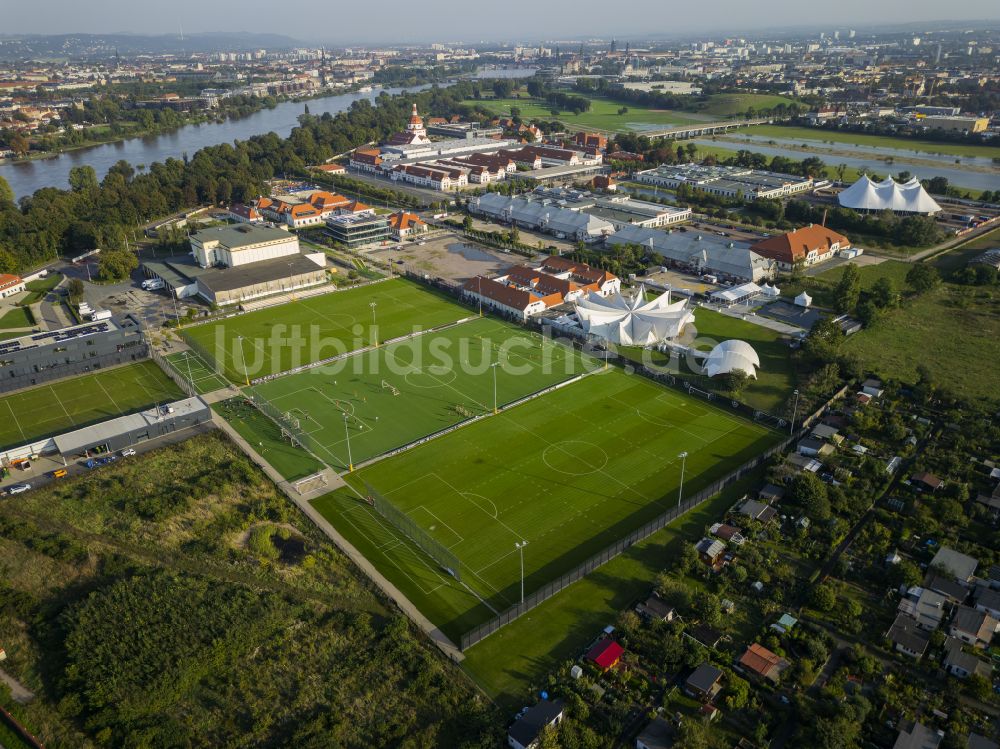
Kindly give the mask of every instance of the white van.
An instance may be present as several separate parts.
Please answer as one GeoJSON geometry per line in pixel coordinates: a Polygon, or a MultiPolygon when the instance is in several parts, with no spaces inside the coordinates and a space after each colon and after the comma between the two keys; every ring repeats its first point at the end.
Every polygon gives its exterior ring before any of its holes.
{"type": "Polygon", "coordinates": [[[157,278],[153,278],[144,280],[141,285],[141,288],[148,291],[159,290],[165,287],[164,280],[157,278]]]}

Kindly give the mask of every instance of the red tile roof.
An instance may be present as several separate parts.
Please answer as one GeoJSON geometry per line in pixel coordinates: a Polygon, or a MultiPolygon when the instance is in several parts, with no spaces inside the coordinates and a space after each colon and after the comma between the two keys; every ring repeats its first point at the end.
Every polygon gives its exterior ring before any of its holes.
{"type": "Polygon", "coordinates": [[[18,276],[10,274],[0,274],[0,289],[8,288],[17,285],[21,283],[21,278],[18,276]]]}
{"type": "Polygon", "coordinates": [[[781,661],[780,657],[757,643],[754,643],[748,647],[747,651],[743,654],[739,660],[740,665],[764,677],[770,678],[774,669],[779,665],[781,661]]]}
{"type": "Polygon", "coordinates": [[[604,639],[595,644],[587,653],[585,657],[596,664],[599,668],[606,669],[613,667],[619,660],[625,649],[612,639],[604,639]]]}
{"type": "Polygon", "coordinates": [[[390,227],[398,231],[404,231],[413,228],[418,228],[426,223],[416,215],[408,212],[398,212],[390,216],[389,223],[390,227]]]}
{"type": "Polygon", "coordinates": [[[764,239],[751,246],[750,250],[764,256],[790,265],[805,259],[808,253],[815,250],[821,255],[829,251],[833,244],[838,244],[840,249],[850,248],[850,241],[847,237],[822,225],[811,225],[782,235],[764,239]]]}

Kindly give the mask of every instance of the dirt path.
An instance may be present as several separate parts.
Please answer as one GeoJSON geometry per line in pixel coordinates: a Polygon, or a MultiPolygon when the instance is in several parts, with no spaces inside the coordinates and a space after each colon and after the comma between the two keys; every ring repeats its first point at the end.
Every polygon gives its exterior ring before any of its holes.
{"type": "Polygon", "coordinates": [[[20,704],[27,704],[33,700],[35,695],[18,681],[0,668],[0,680],[10,688],[12,699],[20,704]]]}

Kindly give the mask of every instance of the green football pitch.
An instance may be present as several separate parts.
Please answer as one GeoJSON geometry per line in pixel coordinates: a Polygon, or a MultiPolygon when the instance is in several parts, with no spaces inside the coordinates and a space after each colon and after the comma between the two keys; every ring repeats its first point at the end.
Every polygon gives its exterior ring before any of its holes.
{"type": "Polygon", "coordinates": [[[676,504],[681,472],[680,452],[687,452],[684,494],[690,496],[777,442],[781,436],[692,397],[614,368],[588,376],[543,396],[345,476],[350,486],[316,500],[313,504],[436,624],[453,639],[517,601],[520,594],[520,557],[514,543],[528,541],[524,551],[525,591],[535,591],[676,504]],[[460,560],[461,583],[452,578],[361,499],[370,485],[460,560]]]}
{"type": "Polygon", "coordinates": [[[144,361],[28,389],[0,398],[0,448],[24,444],[139,410],[158,403],[183,398],[184,394],[172,380],[152,361],[144,361]]]}
{"type": "MultiPolygon", "coordinates": [[[[452,327],[390,344],[293,375],[276,378],[249,390],[265,399],[279,411],[299,420],[300,429],[310,436],[315,455],[336,470],[346,470],[351,462],[355,465],[475,416],[492,413],[495,405],[502,406],[597,367],[598,363],[563,345],[496,319],[478,318],[452,327]]],[[[298,463],[287,469],[299,473],[298,463]]],[[[276,459],[283,453],[275,448],[276,459]]]]}
{"type": "Polygon", "coordinates": [[[235,383],[270,375],[371,345],[377,339],[383,341],[413,332],[418,327],[425,329],[462,319],[472,313],[444,296],[405,279],[394,279],[361,287],[298,300],[213,323],[188,327],[181,332],[184,338],[235,383]],[[375,330],[371,327],[374,314],[375,330]]]}

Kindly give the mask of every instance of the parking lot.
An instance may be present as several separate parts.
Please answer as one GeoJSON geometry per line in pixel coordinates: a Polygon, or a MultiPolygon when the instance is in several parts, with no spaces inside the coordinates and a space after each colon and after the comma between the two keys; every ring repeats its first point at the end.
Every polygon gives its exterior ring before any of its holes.
{"type": "Polygon", "coordinates": [[[436,233],[420,242],[404,242],[400,250],[395,249],[396,245],[369,251],[368,255],[384,262],[390,262],[398,269],[405,269],[415,273],[439,277],[457,285],[477,275],[494,275],[510,266],[525,261],[523,256],[486,247],[470,242],[455,232],[445,231],[436,233]]]}
{"type": "MultiPolygon", "coordinates": [[[[572,252],[576,249],[575,243],[565,239],[561,240],[552,235],[524,228],[518,227],[520,242],[537,247],[541,244],[540,249],[555,247],[561,254],[572,252]]],[[[509,231],[510,227],[499,223],[473,217],[472,224],[474,229],[488,232],[509,231]]]]}
{"type": "MultiPolygon", "coordinates": [[[[63,457],[55,454],[32,457],[25,468],[11,468],[9,476],[0,480],[0,495],[3,501],[16,501],[17,495],[6,494],[12,486],[30,484],[32,490],[95,470],[99,470],[102,466],[97,464],[97,458],[108,459],[113,454],[67,456],[64,463],[63,457]],[[55,476],[55,471],[66,470],[66,476],[55,476]],[[95,461],[93,467],[88,467],[87,462],[92,459],[95,461]]],[[[136,454],[123,457],[121,451],[114,453],[115,460],[140,460],[143,453],[168,445],[176,443],[215,428],[211,421],[137,444],[130,448],[136,454]]]]}

